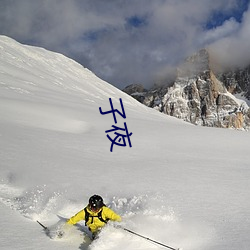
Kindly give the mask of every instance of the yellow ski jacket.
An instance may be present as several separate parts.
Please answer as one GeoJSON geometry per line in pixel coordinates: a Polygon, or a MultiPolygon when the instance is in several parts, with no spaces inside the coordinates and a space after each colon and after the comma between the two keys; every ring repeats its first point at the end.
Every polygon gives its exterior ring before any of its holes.
{"type": "MultiPolygon", "coordinates": [[[[121,222],[121,217],[112,210],[109,208],[105,206],[103,206],[99,211],[95,212],[91,211],[88,207],[85,208],[89,214],[89,216],[88,221],[85,221],[86,224],[92,233],[95,233],[107,223],[103,222],[109,220],[121,222]],[[98,216],[100,213],[101,210],[101,217],[103,220],[105,221],[103,221],[98,218],[98,216]]],[[[73,216],[67,221],[67,225],[68,224],[74,225],[75,224],[81,220],[85,220],[85,210],[83,209],[73,216]]]]}

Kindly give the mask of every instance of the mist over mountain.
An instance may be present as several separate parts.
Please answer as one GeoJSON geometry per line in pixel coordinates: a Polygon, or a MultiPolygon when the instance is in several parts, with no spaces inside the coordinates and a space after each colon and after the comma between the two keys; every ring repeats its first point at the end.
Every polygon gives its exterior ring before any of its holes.
{"type": "Polygon", "coordinates": [[[176,76],[174,80],[159,84],[155,84],[155,86],[148,90],[144,89],[139,85],[131,85],[126,87],[124,91],[132,96],[139,101],[147,106],[154,108],[164,113],[198,125],[227,128],[248,129],[250,125],[250,111],[249,107],[250,99],[250,65],[243,67],[239,65],[238,67],[219,64],[214,55],[209,49],[202,49],[185,60],[176,70],[176,76]]]}

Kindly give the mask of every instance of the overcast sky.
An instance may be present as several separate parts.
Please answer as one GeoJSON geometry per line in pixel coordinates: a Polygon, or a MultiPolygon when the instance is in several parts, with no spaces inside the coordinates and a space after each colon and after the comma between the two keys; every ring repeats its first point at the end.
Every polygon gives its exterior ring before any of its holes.
{"type": "Polygon", "coordinates": [[[249,0],[10,0],[0,0],[0,34],[11,37],[22,43],[39,46],[65,54],[79,62],[103,79],[120,88],[132,83],[142,83],[147,87],[153,83],[164,78],[169,70],[175,66],[184,58],[201,48],[210,46],[217,55],[224,63],[250,63],[250,15],[249,0]]]}

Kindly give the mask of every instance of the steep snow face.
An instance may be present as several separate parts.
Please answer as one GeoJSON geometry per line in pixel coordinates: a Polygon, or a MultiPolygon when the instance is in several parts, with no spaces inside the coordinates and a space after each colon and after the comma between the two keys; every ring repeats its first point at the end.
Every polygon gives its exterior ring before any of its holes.
{"type": "MultiPolygon", "coordinates": [[[[20,97],[22,93],[22,99],[34,99],[44,103],[51,102],[62,101],[69,93],[77,99],[75,100],[81,99],[81,102],[86,103],[103,100],[106,98],[111,98],[115,96],[119,93],[123,97],[127,96],[109,84],[94,76],[94,74],[79,64],[68,58],[67,58],[60,54],[52,53],[41,48],[37,48],[28,46],[23,46],[12,40],[6,37],[1,36],[0,45],[0,52],[1,66],[0,64],[2,94],[5,91],[5,97],[12,96],[10,97],[16,96],[20,97]],[[93,79],[95,79],[95,84],[93,84],[93,79]]],[[[137,105],[130,97],[123,100],[130,106],[137,105]]]]}
{"type": "Polygon", "coordinates": [[[161,247],[109,225],[101,232],[100,237],[92,244],[86,235],[86,229],[83,222],[68,230],[63,239],[49,239],[36,222],[37,218],[53,230],[64,223],[66,219],[59,219],[58,215],[67,219],[88,204],[89,196],[96,193],[102,195],[106,204],[122,216],[123,226],[138,233],[173,247],[181,247],[186,250],[211,250],[216,248],[221,250],[250,248],[248,219],[250,209],[249,194],[250,187],[249,156],[249,133],[239,131],[203,128],[191,125],[148,108],[102,80],[80,65],[62,55],[50,52],[43,49],[22,45],[6,37],[0,36],[0,210],[2,215],[0,245],[4,249],[74,249],[91,250],[118,249],[124,250],[139,249],[161,249],[161,247]],[[121,126],[126,122],[131,138],[132,147],[114,145],[113,152],[110,152],[111,143],[105,132],[115,125],[112,114],[100,115],[99,106],[104,111],[111,110],[109,99],[111,97],[115,109],[121,111],[120,98],[122,99],[126,115],[126,120],[117,114],[117,126],[121,126]]]}

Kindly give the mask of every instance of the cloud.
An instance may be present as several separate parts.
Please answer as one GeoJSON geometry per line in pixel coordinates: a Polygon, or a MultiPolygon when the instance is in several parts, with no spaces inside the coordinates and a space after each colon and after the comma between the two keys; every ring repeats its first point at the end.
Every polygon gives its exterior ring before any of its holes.
{"type": "Polygon", "coordinates": [[[204,31],[204,33],[201,37],[200,42],[202,44],[210,44],[214,42],[218,41],[233,34],[237,33],[240,27],[240,25],[233,17],[228,20],[225,21],[222,25],[212,29],[204,31]]]}
{"type": "MultiPolygon", "coordinates": [[[[250,39],[250,9],[243,14],[242,22],[237,24],[239,26],[235,29],[232,29],[232,31],[220,39],[215,40],[214,42],[210,44],[210,50],[213,54],[215,58],[218,63],[223,65],[226,67],[242,67],[246,66],[250,64],[250,55],[249,57],[250,45],[249,41],[250,39]]],[[[219,28],[221,29],[227,29],[226,24],[219,28]]]]}
{"type": "Polygon", "coordinates": [[[199,0],[182,0],[178,1],[172,0],[132,0],[128,1],[120,0],[74,0],[70,1],[64,0],[51,0],[37,1],[29,0],[15,1],[1,0],[0,5],[0,33],[14,38],[21,42],[41,46],[51,50],[60,52],[78,61],[102,78],[121,88],[131,83],[142,83],[147,87],[155,82],[164,80],[168,72],[183,59],[199,49],[212,44],[213,49],[218,53],[222,50],[223,46],[230,48],[242,43],[242,48],[248,49],[245,39],[249,39],[249,15],[247,11],[241,22],[232,15],[242,7],[237,0],[199,0]],[[220,15],[225,19],[221,24],[214,18],[220,15]],[[208,29],[208,23],[213,23],[213,29],[208,29]]]}

